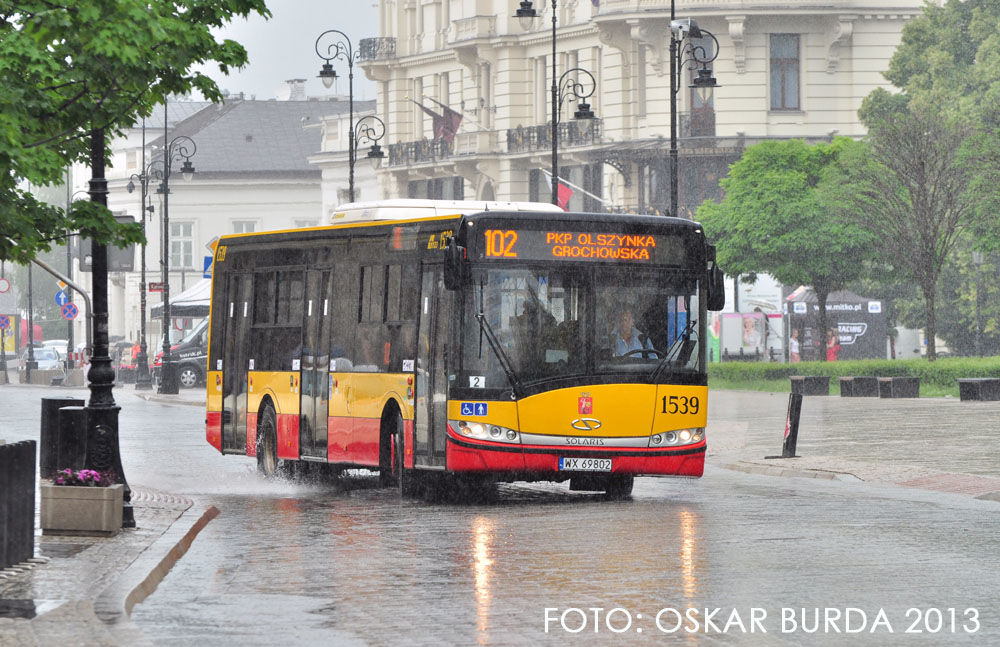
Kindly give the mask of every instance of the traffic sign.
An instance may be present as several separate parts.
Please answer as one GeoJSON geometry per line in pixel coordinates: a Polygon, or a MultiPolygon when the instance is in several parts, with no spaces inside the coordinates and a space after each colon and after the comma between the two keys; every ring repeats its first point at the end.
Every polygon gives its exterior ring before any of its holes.
{"type": "Polygon", "coordinates": [[[0,330],[6,330],[10,328],[10,318],[6,315],[0,315],[0,330]]]}
{"type": "Polygon", "coordinates": [[[212,278],[212,268],[213,256],[204,256],[203,263],[203,278],[209,279],[212,278]]]}
{"type": "Polygon", "coordinates": [[[10,281],[5,278],[0,278],[0,293],[5,293],[9,291],[11,287],[10,281]]]}
{"type": "Polygon", "coordinates": [[[61,312],[64,319],[71,320],[76,318],[78,314],[78,308],[75,304],[71,303],[67,303],[62,306],[61,312]]]}
{"type": "Polygon", "coordinates": [[[60,289],[61,290],[65,290],[66,286],[67,288],[67,283],[61,280],[60,279],[57,283],[60,289]]]}
{"type": "Polygon", "coordinates": [[[69,302],[69,298],[65,291],[58,291],[55,296],[55,301],[56,305],[63,306],[69,302]]]}
{"type": "Polygon", "coordinates": [[[150,282],[148,285],[148,292],[164,292],[164,282],[150,282]]]}

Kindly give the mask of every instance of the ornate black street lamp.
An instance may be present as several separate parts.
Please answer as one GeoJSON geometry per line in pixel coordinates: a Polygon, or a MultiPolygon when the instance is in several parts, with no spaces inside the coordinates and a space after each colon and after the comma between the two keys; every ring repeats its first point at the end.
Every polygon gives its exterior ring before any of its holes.
{"type": "MultiPolygon", "coordinates": [[[[161,366],[158,394],[177,394],[179,390],[178,378],[171,354],[170,331],[170,304],[169,271],[170,252],[169,237],[170,233],[169,222],[169,182],[174,162],[183,160],[181,172],[185,180],[190,180],[196,170],[189,160],[196,154],[196,143],[189,137],[181,135],[169,141],[164,148],[162,160],[163,164],[162,181],[158,192],[162,191],[163,204],[162,215],[162,232],[163,248],[161,265],[162,269],[163,295],[163,330],[161,366]]],[[[167,135],[168,122],[165,103],[164,110],[164,142],[168,142],[167,135]]]]}
{"type": "MultiPolygon", "coordinates": [[[[120,453],[118,415],[120,409],[114,401],[113,392],[115,373],[109,353],[108,322],[108,278],[107,245],[95,242],[92,246],[92,294],[94,333],[92,358],[87,376],[91,395],[87,405],[87,424],[88,428],[87,451],[88,468],[102,470],[113,470],[124,487],[122,528],[135,528],[135,522],[131,499],[131,492],[124,475],[120,453]]],[[[92,200],[106,208],[108,191],[105,173],[105,160],[106,152],[105,133],[102,128],[94,128],[91,133],[91,163],[92,177],[89,183],[89,191],[92,200]]]]}
{"type": "MultiPolygon", "coordinates": [[[[146,270],[146,245],[144,241],[141,247],[141,271],[140,294],[141,323],[140,334],[140,349],[136,359],[137,372],[135,386],[136,390],[147,390],[152,388],[148,360],[148,353],[146,320],[147,293],[146,270]]],[[[163,180],[162,163],[158,160],[144,167],[141,174],[132,174],[126,189],[131,193],[135,190],[135,182],[138,181],[141,189],[141,220],[144,239],[145,237],[147,213],[151,219],[154,209],[148,187],[151,178],[163,180]]],[[[145,164],[145,144],[143,144],[143,161],[145,164]]]]}
{"type": "Polygon", "coordinates": [[[383,138],[385,133],[385,125],[383,121],[374,115],[367,115],[359,120],[354,127],[352,135],[352,148],[356,151],[362,142],[372,142],[366,157],[372,165],[373,170],[377,170],[385,158],[385,154],[377,142],[383,138]]]}
{"type": "Polygon", "coordinates": [[[698,69],[698,74],[690,87],[697,89],[703,105],[710,103],[712,90],[718,85],[709,66],[717,57],[719,52],[718,42],[715,36],[706,30],[700,29],[694,19],[675,19],[674,4],[672,0],[671,7],[670,79],[671,83],[671,141],[670,148],[671,170],[670,198],[671,202],[669,215],[679,217],[678,204],[678,163],[677,108],[678,78],[686,65],[691,69],[698,69]],[[705,46],[695,41],[700,41],[705,38],[709,38],[713,41],[712,51],[707,51],[705,46]]]}
{"type": "MultiPolygon", "coordinates": [[[[338,30],[327,30],[320,34],[315,43],[315,51],[324,63],[318,76],[326,88],[331,88],[338,77],[330,61],[343,58],[347,63],[349,82],[348,96],[349,100],[349,127],[351,135],[349,139],[349,202],[355,202],[354,173],[354,167],[356,159],[356,144],[357,137],[355,133],[356,125],[353,118],[353,66],[360,53],[354,50],[349,38],[345,33],[338,30]],[[329,34],[333,40],[323,51],[319,45],[329,34]]],[[[384,123],[382,129],[384,134],[384,123]]]]}
{"type": "MultiPolygon", "coordinates": [[[[552,79],[551,92],[552,114],[552,160],[551,165],[552,187],[552,205],[559,205],[558,195],[559,177],[558,171],[559,115],[562,102],[569,97],[580,101],[578,109],[574,114],[575,119],[594,119],[595,115],[584,100],[592,96],[596,88],[596,81],[591,73],[580,67],[569,69],[557,80],[557,0],[552,0],[552,79]],[[573,71],[585,74],[590,79],[590,91],[586,92],[586,87],[575,78],[568,77],[573,71]]],[[[515,14],[522,28],[526,30],[530,28],[535,18],[540,17],[533,6],[532,0],[522,0],[515,14]]]]}

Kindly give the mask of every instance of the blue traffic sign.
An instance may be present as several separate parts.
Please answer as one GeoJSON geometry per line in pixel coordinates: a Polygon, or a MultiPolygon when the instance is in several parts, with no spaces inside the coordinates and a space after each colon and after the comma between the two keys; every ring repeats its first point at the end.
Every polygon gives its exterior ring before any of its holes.
{"type": "Polygon", "coordinates": [[[212,268],[213,256],[204,256],[203,263],[203,278],[212,278],[212,268]]]}
{"type": "Polygon", "coordinates": [[[58,291],[55,296],[55,301],[56,305],[62,306],[69,302],[69,298],[66,292],[62,291],[58,291]]]}
{"type": "Polygon", "coordinates": [[[0,315],[0,330],[6,330],[10,328],[10,318],[6,315],[0,315]]]}
{"type": "Polygon", "coordinates": [[[67,303],[62,306],[61,312],[64,319],[71,320],[76,318],[79,312],[78,308],[75,304],[71,303],[67,303]]]}

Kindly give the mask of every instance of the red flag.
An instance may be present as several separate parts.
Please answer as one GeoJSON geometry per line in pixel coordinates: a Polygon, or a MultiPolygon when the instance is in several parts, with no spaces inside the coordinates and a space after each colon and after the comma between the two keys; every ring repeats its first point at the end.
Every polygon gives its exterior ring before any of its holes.
{"type": "Polygon", "coordinates": [[[453,140],[458,131],[460,125],[463,118],[462,114],[456,111],[432,98],[429,99],[442,108],[444,114],[442,118],[442,131],[441,138],[445,141],[449,143],[453,140]]]}
{"type": "Polygon", "coordinates": [[[428,115],[432,118],[433,140],[444,138],[445,134],[445,127],[446,121],[445,117],[424,106],[423,104],[411,99],[411,101],[418,105],[424,113],[428,115]]]}
{"type": "MultiPolygon", "coordinates": [[[[569,202],[573,194],[572,188],[561,182],[558,182],[557,189],[557,206],[565,211],[568,211],[569,202]]],[[[547,181],[548,186],[551,190],[552,184],[551,177],[547,173],[543,173],[547,181]]]]}

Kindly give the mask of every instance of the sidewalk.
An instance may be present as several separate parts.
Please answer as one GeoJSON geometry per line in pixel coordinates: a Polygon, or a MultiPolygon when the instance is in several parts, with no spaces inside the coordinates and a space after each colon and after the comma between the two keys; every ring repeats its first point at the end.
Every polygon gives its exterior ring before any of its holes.
{"type": "MultiPolygon", "coordinates": [[[[963,402],[948,398],[896,400],[807,396],[803,403],[796,458],[769,460],[763,457],[781,453],[788,394],[712,390],[709,399],[709,465],[753,474],[847,480],[955,493],[1000,501],[1000,453],[991,451],[1000,422],[1000,402],[963,402]]],[[[25,569],[0,573],[0,647],[84,646],[88,647],[147,646],[151,644],[128,618],[132,607],[150,594],[217,510],[202,510],[188,499],[137,488],[132,491],[138,529],[121,532],[112,539],[38,536],[38,550],[42,562],[25,569]]],[[[175,396],[127,389],[115,394],[123,401],[128,397],[193,406],[204,406],[205,389],[185,389],[175,396]]]]}
{"type": "Polygon", "coordinates": [[[734,391],[712,391],[709,397],[708,464],[753,474],[850,480],[962,494],[1000,502],[1000,452],[992,451],[1000,425],[1000,402],[963,402],[953,398],[897,399],[804,396],[795,459],[765,459],[781,453],[789,394],[734,391]]]}

